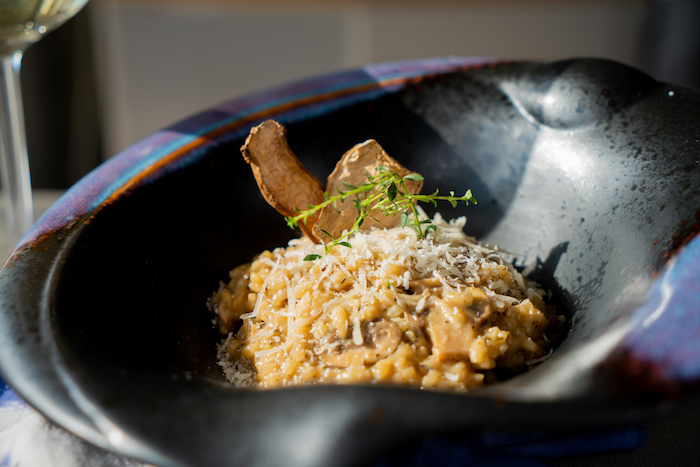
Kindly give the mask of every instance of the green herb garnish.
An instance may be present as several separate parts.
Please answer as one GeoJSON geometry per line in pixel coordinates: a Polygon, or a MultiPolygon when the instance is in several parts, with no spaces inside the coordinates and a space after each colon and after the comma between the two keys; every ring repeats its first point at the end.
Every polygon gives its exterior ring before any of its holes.
{"type": "MultiPolygon", "coordinates": [[[[356,186],[343,182],[347,191],[338,190],[338,194],[334,196],[324,193],[325,201],[317,205],[311,205],[305,210],[296,210],[300,213],[293,217],[286,217],[287,224],[292,228],[297,227],[300,221],[306,224],[308,219],[323,208],[331,204],[337,209],[336,201],[341,204],[347,199],[351,199],[358,213],[352,228],[338,238],[334,238],[330,233],[320,230],[332,240],[324,244],[326,255],[339,244],[348,248],[352,246],[344,239],[357,232],[367,218],[374,219],[369,214],[378,208],[385,216],[394,215],[401,215],[401,227],[410,227],[415,230],[419,238],[424,238],[429,233],[437,229],[430,219],[419,220],[416,208],[417,202],[432,203],[435,207],[438,201],[448,201],[455,208],[460,201],[467,203],[478,204],[472,195],[471,190],[467,190],[463,196],[457,197],[452,190],[449,196],[441,196],[438,189],[430,195],[411,194],[406,188],[405,181],[420,181],[424,178],[415,172],[402,176],[383,165],[377,167],[378,175],[374,176],[367,174],[367,181],[360,186],[356,186]],[[411,220],[409,213],[414,214],[411,220]]],[[[320,258],[320,255],[309,255],[303,259],[309,261],[320,258]]]]}

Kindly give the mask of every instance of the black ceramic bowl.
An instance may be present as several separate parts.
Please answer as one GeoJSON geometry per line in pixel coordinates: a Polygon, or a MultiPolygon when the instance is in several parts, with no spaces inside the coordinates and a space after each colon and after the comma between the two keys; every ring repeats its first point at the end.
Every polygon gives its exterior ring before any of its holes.
{"type": "Polygon", "coordinates": [[[700,239],[696,238],[700,183],[700,93],[661,83],[621,64],[598,60],[572,60],[553,63],[505,63],[455,58],[385,64],[306,81],[223,104],[155,134],[107,162],[66,193],[21,241],[0,273],[0,364],[4,378],[23,398],[55,422],[93,443],[159,465],[341,465],[366,461],[394,442],[427,433],[493,427],[555,429],[595,427],[641,420],[693,395],[700,376],[700,239]],[[514,253],[519,265],[539,261],[538,273],[567,317],[567,335],[551,358],[531,372],[468,396],[395,387],[321,386],[265,391],[239,391],[226,383],[214,359],[217,336],[205,303],[229,270],[264,249],[282,245],[295,235],[262,197],[238,151],[252,125],[273,117],[287,126],[290,145],[303,162],[323,180],[345,149],[373,137],[395,158],[426,177],[425,191],[471,189],[480,204],[448,213],[468,216],[467,232],[514,253]]]}

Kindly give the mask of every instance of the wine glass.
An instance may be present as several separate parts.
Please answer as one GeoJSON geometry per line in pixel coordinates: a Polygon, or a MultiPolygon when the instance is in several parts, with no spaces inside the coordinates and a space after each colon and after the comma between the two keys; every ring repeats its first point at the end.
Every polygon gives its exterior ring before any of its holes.
{"type": "Polygon", "coordinates": [[[75,14],[86,4],[88,0],[0,0],[0,57],[2,61],[0,72],[0,178],[10,241],[13,246],[33,224],[33,212],[30,176],[19,73],[24,50],[52,29],[60,25],[75,14]]]}

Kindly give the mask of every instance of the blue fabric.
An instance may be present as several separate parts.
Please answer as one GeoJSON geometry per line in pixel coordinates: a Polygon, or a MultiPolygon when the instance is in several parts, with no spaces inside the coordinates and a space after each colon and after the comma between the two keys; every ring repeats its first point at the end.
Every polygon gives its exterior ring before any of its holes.
{"type": "Polygon", "coordinates": [[[622,344],[630,359],[626,364],[631,372],[639,371],[640,366],[649,367],[649,372],[670,385],[679,384],[693,384],[700,379],[700,360],[697,356],[700,352],[700,314],[697,309],[700,298],[700,235],[698,235],[670,260],[665,268],[650,286],[646,303],[634,310],[634,318],[638,323],[624,340],[622,344]]]}
{"type": "Polygon", "coordinates": [[[21,401],[21,400],[12,389],[8,387],[0,375],[0,407],[6,406],[9,402],[17,402],[21,401]]]}
{"type": "Polygon", "coordinates": [[[646,427],[636,426],[628,428],[567,435],[549,433],[521,434],[509,432],[488,431],[457,437],[428,437],[411,444],[404,446],[383,458],[375,467],[426,467],[430,466],[451,467],[543,467],[548,465],[547,460],[575,457],[585,455],[632,451],[641,448],[646,441],[648,433],[646,427]]]}

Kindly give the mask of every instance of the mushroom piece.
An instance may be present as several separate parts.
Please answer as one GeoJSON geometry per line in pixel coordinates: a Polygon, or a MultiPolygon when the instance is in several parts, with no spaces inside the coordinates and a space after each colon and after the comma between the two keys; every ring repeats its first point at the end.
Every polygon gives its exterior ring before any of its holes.
{"type": "Polygon", "coordinates": [[[491,313],[490,300],[484,292],[475,287],[469,287],[465,291],[454,294],[440,300],[431,308],[427,318],[428,323],[427,330],[433,344],[434,354],[439,361],[460,360],[469,360],[469,350],[472,343],[478,334],[478,328],[486,317],[491,313]]]}
{"type": "MultiPolygon", "coordinates": [[[[319,180],[307,170],[292,151],[286,139],[286,127],[273,120],[268,120],[253,128],[241,150],[244,159],[251,167],[256,181],[263,196],[268,203],[284,216],[293,217],[297,215],[297,209],[303,210],[322,203],[326,200],[324,193],[334,196],[341,190],[346,190],[344,183],[358,186],[367,181],[367,175],[378,175],[377,167],[383,165],[402,176],[412,173],[388,155],[375,140],[370,140],[357,145],[345,153],[327,179],[327,191],[319,180]]],[[[340,237],[345,229],[349,230],[353,225],[357,216],[357,211],[352,201],[348,200],[340,206],[328,205],[299,225],[303,233],[317,244],[330,240],[323,230],[329,233],[335,238],[340,237]]],[[[374,215],[378,223],[369,222],[362,228],[380,227],[392,227],[399,222],[400,216],[374,215]]],[[[422,181],[405,181],[406,189],[411,193],[418,193],[422,186],[422,181]]]]}
{"type": "Polygon", "coordinates": [[[343,368],[358,365],[372,364],[392,354],[397,348],[401,340],[401,333],[398,325],[394,321],[385,320],[377,322],[371,322],[366,325],[366,334],[361,345],[356,345],[352,339],[338,340],[327,346],[319,357],[326,365],[343,368]]]}
{"type": "MultiPolygon", "coordinates": [[[[397,161],[387,154],[377,141],[370,139],[353,147],[344,154],[327,180],[327,190],[330,196],[337,194],[339,190],[347,191],[345,183],[358,187],[367,181],[367,175],[375,176],[379,174],[378,167],[383,166],[402,176],[408,175],[411,171],[405,168],[397,161]]],[[[345,230],[351,230],[357,216],[357,211],[353,204],[354,200],[347,199],[343,205],[337,206],[328,206],[321,211],[313,229],[315,236],[326,241],[330,240],[323,230],[329,233],[335,238],[339,237],[345,230]]],[[[371,213],[368,219],[374,220],[363,225],[361,229],[394,227],[400,220],[400,216],[385,216],[378,211],[371,213]]],[[[413,194],[419,193],[423,182],[406,180],[406,190],[413,194]]]]}
{"type": "MultiPolygon", "coordinates": [[[[307,170],[292,151],[286,139],[286,127],[273,120],[268,120],[252,129],[241,151],[245,160],[251,167],[256,181],[263,196],[268,203],[284,216],[296,216],[295,208],[304,210],[310,205],[317,205],[324,201],[324,187],[317,177],[307,170]]],[[[301,223],[300,228],[308,236],[318,243],[318,239],[313,234],[311,227],[318,216],[313,216],[307,225],[301,223]]]]}
{"type": "Polygon", "coordinates": [[[446,305],[456,306],[462,308],[474,318],[477,325],[481,325],[492,313],[490,298],[480,289],[476,287],[469,287],[465,290],[447,294],[444,300],[446,305]]]}

